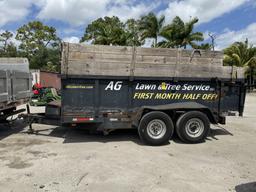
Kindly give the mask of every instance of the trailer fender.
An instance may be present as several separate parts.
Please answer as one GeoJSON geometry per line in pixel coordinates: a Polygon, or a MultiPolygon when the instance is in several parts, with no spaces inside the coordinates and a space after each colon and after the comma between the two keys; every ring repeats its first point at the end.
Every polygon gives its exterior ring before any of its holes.
{"type": "Polygon", "coordinates": [[[210,109],[206,106],[196,102],[182,102],[178,103],[175,103],[164,105],[146,106],[143,106],[138,109],[137,108],[137,112],[133,120],[133,124],[134,126],[138,126],[140,120],[147,110],[148,111],[164,111],[162,112],[169,111],[183,111],[181,110],[188,111],[197,110],[202,112],[206,114],[209,119],[211,123],[216,124],[218,123],[217,117],[213,114],[212,110],[210,109]]]}

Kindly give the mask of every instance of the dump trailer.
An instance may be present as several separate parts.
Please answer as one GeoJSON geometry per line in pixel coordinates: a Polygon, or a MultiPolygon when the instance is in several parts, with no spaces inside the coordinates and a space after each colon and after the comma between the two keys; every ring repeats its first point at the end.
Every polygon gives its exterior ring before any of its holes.
{"type": "Polygon", "coordinates": [[[20,105],[28,102],[32,94],[31,87],[31,75],[29,72],[29,64],[27,58],[0,58],[0,123],[6,123],[8,117],[25,111],[25,109],[16,110],[16,107],[20,105]]]}
{"type": "Polygon", "coordinates": [[[172,136],[175,131],[182,141],[190,143],[197,143],[205,140],[210,128],[210,124],[224,124],[226,115],[243,114],[245,95],[244,72],[242,68],[223,66],[223,53],[217,51],[189,50],[162,48],[149,48],[74,44],[62,43],[61,78],[61,102],[52,102],[47,105],[45,114],[30,114],[28,120],[30,124],[34,122],[39,123],[69,125],[83,125],[88,124],[105,133],[118,129],[137,129],[140,137],[145,143],[152,145],[160,145],[166,143],[172,136]]]}

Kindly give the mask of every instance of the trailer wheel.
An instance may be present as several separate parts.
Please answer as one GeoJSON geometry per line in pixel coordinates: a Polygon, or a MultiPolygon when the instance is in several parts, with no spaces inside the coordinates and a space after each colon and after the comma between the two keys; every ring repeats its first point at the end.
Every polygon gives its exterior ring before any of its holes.
{"type": "Polygon", "coordinates": [[[203,141],[207,136],[210,129],[210,123],[208,118],[204,113],[197,111],[189,111],[191,112],[186,112],[186,113],[180,116],[176,123],[176,130],[177,134],[182,141],[189,143],[198,143],[203,141]]]}
{"type": "Polygon", "coordinates": [[[146,144],[153,145],[161,145],[167,143],[173,134],[174,130],[174,126],[171,118],[166,114],[162,112],[158,111],[154,111],[148,113],[143,116],[140,122],[138,130],[140,137],[146,144]]]}

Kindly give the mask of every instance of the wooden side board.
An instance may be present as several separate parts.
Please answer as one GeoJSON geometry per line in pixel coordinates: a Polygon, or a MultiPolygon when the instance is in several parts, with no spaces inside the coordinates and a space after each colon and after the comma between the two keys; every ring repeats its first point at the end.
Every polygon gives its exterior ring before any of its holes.
{"type": "Polygon", "coordinates": [[[115,46],[93,45],[88,45],[63,43],[62,48],[62,74],[83,75],[128,76],[141,76],[164,77],[209,77],[230,78],[234,78],[234,73],[236,78],[243,78],[244,74],[244,69],[223,66],[223,53],[218,51],[191,50],[187,50],[163,48],[149,48],[135,47],[115,46]]]}

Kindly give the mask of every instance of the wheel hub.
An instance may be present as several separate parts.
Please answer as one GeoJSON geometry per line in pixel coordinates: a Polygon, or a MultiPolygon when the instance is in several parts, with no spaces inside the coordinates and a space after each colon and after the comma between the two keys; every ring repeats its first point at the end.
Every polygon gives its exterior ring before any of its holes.
{"type": "Polygon", "coordinates": [[[150,137],[154,139],[158,139],[163,137],[165,135],[166,131],[166,126],[164,122],[162,120],[158,119],[155,119],[151,121],[148,124],[147,128],[147,132],[150,137]]]}
{"type": "Polygon", "coordinates": [[[198,118],[193,118],[189,120],[188,120],[185,126],[185,130],[186,132],[189,136],[194,138],[197,137],[201,136],[204,130],[204,124],[202,120],[198,118]]]}

